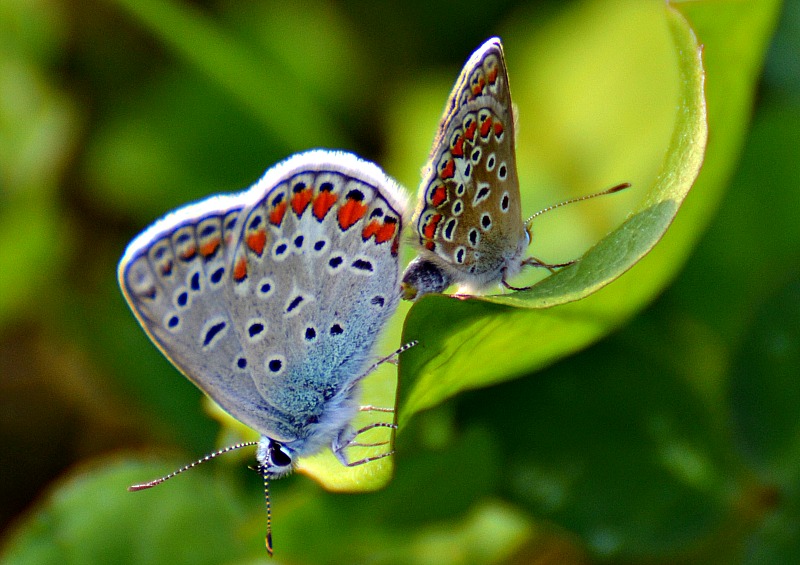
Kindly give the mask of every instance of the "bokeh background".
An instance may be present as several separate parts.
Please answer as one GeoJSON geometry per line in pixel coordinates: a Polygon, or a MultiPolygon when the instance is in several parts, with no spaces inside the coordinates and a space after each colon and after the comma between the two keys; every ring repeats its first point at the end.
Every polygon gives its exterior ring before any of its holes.
{"type": "MultiPolygon", "coordinates": [[[[134,321],[116,285],[116,264],[129,240],[160,215],[186,202],[248,186],[271,164],[294,152],[318,146],[349,149],[377,162],[414,193],[448,91],[470,52],[493,34],[503,37],[520,123],[518,154],[525,212],[626,180],[641,188],[547,215],[536,225],[535,254],[550,261],[577,257],[634,209],[660,168],[677,113],[675,60],[659,1],[487,2],[311,2],[293,6],[267,1],[216,2],[0,0],[0,560],[11,563],[265,563],[263,494],[249,454],[211,463],[148,493],[126,494],[126,485],[152,478],[234,439],[236,432],[211,415],[200,394],[163,359],[134,321]]],[[[689,256],[666,237],[657,249],[672,273],[636,316],[609,325],[606,338],[539,371],[453,397],[411,419],[398,437],[394,480],[377,493],[333,494],[303,475],[273,484],[275,563],[791,563],[800,560],[800,225],[800,2],[687,2],[709,65],[709,145],[716,163],[689,197],[674,226],[692,243],[689,256]],[[725,67],[728,82],[719,83],[712,70],[725,67]],[[721,32],[727,51],[716,50],[721,32]]],[[[398,347],[406,305],[386,336],[387,348],[398,347]]],[[[633,273],[655,267],[644,260],[633,273]]]]}

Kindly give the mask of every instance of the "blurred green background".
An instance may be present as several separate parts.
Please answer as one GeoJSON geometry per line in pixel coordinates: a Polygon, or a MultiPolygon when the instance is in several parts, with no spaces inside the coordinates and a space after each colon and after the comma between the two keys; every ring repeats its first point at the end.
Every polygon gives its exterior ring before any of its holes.
{"type": "MultiPolygon", "coordinates": [[[[153,478],[232,440],[235,433],[209,416],[199,392],[164,360],[131,316],[116,285],[116,264],[130,238],[167,210],[211,194],[245,188],[276,160],[311,147],[344,148],[376,161],[414,193],[446,96],[464,61],[488,36],[502,36],[519,117],[518,154],[524,211],[529,214],[562,199],[630,180],[634,189],[537,219],[532,254],[552,262],[577,257],[625,218],[645,197],[664,159],[678,112],[676,60],[660,1],[490,2],[312,2],[301,5],[235,0],[216,2],[0,0],[0,560],[11,563],[265,563],[263,499],[250,452],[208,464],[150,492],[129,495],[126,485],[153,478]]],[[[394,478],[382,491],[366,494],[332,494],[302,475],[274,483],[273,492],[275,563],[789,563],[800,559],[800,2],[718,1],[677,3],[697,32],[707,66],[709,146],[705,169],[665,239],[627,274],[587,300],[600,304],[659,271],[660,283],[639,297],[634,312],[596,321],[604,340],[540,369],[504,366],[517,351],[552,347],[550,343],[512,341],[496,352],[500,384],[448,396],[428,411],[411,414],[398,435],[394,478]]],[[[398,347],[407,304],[387,333],[385,348],[398,347]]],[[[520,324],[515,308],[507,308],[508,324],[520,324]]],[[[501,316],[492,337],[505,335],[501,316]]]]}

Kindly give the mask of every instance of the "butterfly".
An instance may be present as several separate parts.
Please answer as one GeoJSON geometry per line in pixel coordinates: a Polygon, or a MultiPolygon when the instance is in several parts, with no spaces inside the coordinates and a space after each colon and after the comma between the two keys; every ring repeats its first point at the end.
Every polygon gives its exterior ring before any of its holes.
{"type": "MultiPolygon", "coordinates": [[[[125,298],[146,333],[174,366],[233,417],[261,434],[260,441],[240,443],[203,458],[201,462],[231,450],[254,445],[269,510],[268,480],[290,473],[299,458],[330,448],[343,465],[359,465],[391,453],[350,461],[346,450],[358,447],[357,436],[369,428],[394,425],[380,422],[355,431],[350,424],[359,410],[359,382],[377,366],[369,361],[378,336],[400,301],[398,249],[407,199],[402,189],[377,166],[348,153],[318,150],[295,155],[269,169],[253,187],[238,194],[215,196],[176,210],[150,227],[131,242],[119,264],[118,277],[125,298]]],[[[129,488],[134,491],[152,487],[199,463],[194,463],[164,477],[129,488]]],[[[268,512],[267,549],[272,554],[271,527],[268,512]]]]}
{"type": "Polygon", "coordinates": [[[511,98],[507,69],[500,38],[491,38],[474,52],[464,66],[450,94],[434,140],[428,163],[423,170],[417,206],[412,219],[413,235],[420,254],[408,265],[402,277],[403,297],[411,301],[429,293],[440,293],[452,284],[460,284],[459,293],[477,292],[499,283],[509,289],[524,290],[507,283],[526,266],[543,267],[552,270],[575,262],[549,264],[525,254],[532,238],[531,220],[542,213],[567,204],[622,190],[631,185],[624,183],[602,192],[569,200],[547,208],[523,222],[515,148],[516,118],[511,98]]]}

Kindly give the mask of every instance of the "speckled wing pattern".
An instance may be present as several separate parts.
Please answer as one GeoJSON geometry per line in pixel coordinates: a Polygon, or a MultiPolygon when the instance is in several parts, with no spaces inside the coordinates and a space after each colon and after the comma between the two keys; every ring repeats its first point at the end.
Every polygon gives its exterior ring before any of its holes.
{"type": "MultiPolygon", "coordinates": [[[[264,435],[279,441],[302,440],[317,433],[315,426],[329,417],[329,403],[346,397],[364,373],[377,336],[399,301],[398,248],[405,202],[401,189],[376,166],[344,152],[313,151],[294,156],[270,169],[254,187],[240,194],[213,198],[182,208],[153,225],[130,244],[119,266],[119,280],[126,298],[145,331],[178,369],[234,417],[264,435]]],[[[347,424],[352,414],[345,410],[335,416],[346,421],[328,424],[328,436],[347,424]]]]}
{"type": "Polygon", "coordinates": [[[454,282],[476,280],[480,284],[501,279],[505,268],[522,253],[527,243],[526,233],[521,215],[519,186],[515,157],[515,126],[507,72],[500,39],[494,38],[484,43],[467,61],[449,97],[433,146],[429,162],[424,171],[413,223],[420,248],[420,256],[430,260],[449,273],[454,282]]]}

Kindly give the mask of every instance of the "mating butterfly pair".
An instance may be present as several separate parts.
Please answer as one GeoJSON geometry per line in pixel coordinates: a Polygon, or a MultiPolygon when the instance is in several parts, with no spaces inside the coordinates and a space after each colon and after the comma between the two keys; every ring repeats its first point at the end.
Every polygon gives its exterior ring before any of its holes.
{"type": "MultiPolygon", "coordinates": [[[[514,121],[506,68],[499,38],[488,41],[471,56],[450,95],[425,173],[413,222],[421,252],[401,277],[398,251],[407,205],[404,191],[375,165],[348,153],[317,150],[299,154],[269,169],[251,189],[238,194],[213,197],[178,210],[151,226],[129,245],[119,265],[119,279],[125,298],[148,335],[174,365],[232,416],[262,434],[260,440],[231,446],[162,478],[130,488],[135,491],[152,487],[203,461],[240,447],[257,446],[258,469],[263,477],[269,510],[268,482],[293,470],[298,457],[313,455],[328,446],[344,465],[356,465],[387,456],[390,452],[350,459],[348,451],[381,444],[360,443],[356,438],[374,427],[394,427],[381,421],[355,430],[350,425],[358,411],[360,381],[378,365],[368,361],[377,337],[403,296],[412,300],[455,283],[478,289],[506,281],[527,264],[556,268],[524,255],[530,240],[529,222],[522,221],[514,148],[514,121]]],[[[267,549],[273,551],[268,514],[267,549]]],[[[413,342],[378,363],[405,351],[413,342]]]]}

